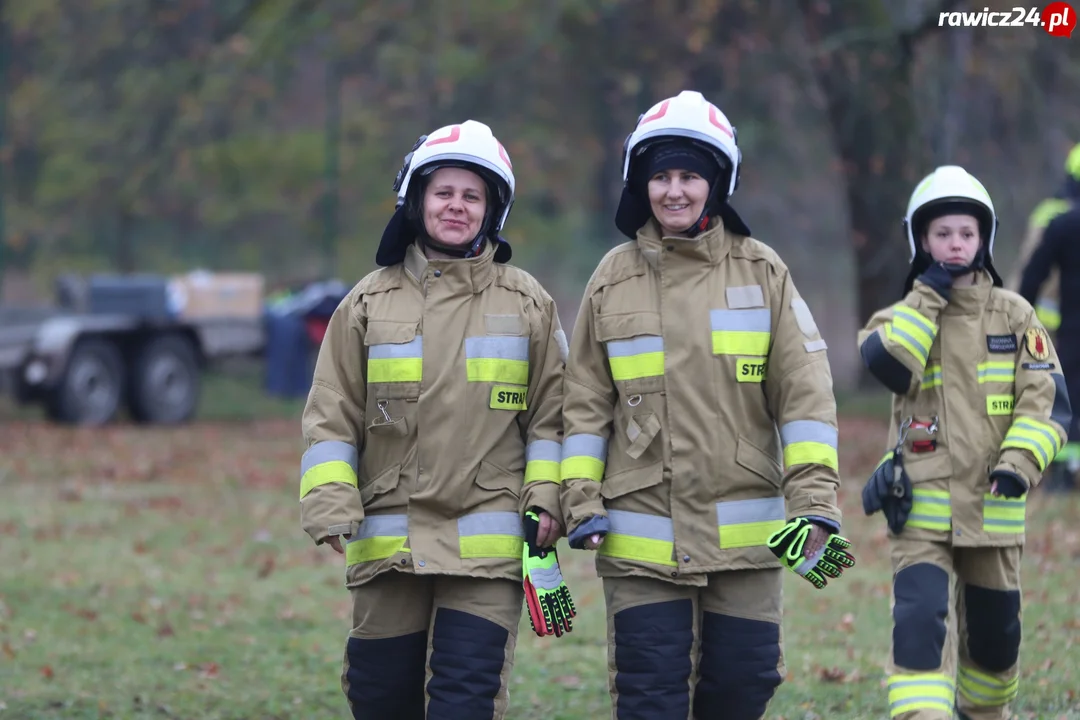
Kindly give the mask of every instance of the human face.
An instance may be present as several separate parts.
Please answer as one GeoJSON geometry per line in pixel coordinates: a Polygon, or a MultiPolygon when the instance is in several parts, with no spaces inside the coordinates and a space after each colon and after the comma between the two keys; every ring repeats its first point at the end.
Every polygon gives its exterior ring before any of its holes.
{"type": "Polygon", "coordinates": [[[939,217],[930,222],[922,242],[922,246],[935,262],[964,266],[971,265],[979,249],[981,241],[976,218],[970,215],[956,214],[939,217]]]}
{"type": "Polygon", "coordinates": [[[437,169],[428,181],[423,200],[423,219],[425,228],[429,236],[439,243],[450,246],[459,246],[471,243],[480,231],[486,210],[487,200],[486,185],[478,174],[466,169],[450,167],[437,169]]]}
{"type": "Polygon", "coordinates": [[[648,193],[652,212],[663,230],[665,236],[680,236],[695,223],[702,214],[709,192],[709,183],[698,174],[687,170],[673,169],[659,172],[648,181],[648,193]]]}

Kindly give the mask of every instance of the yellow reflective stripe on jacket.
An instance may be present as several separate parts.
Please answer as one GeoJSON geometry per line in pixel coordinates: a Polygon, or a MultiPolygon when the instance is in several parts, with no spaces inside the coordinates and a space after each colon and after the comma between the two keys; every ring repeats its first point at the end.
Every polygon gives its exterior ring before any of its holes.
{"type": "Polygon", "coordinates": [[[771,334],[771,312],[767,307],[754,309],[715,309],[710,311],[713,353],[717,355],[731,355],[768,356],[771,334]]]}
{"type": "Polygon", "coordinates": [[[602,555],[609,557],[673,567],[677,565],[674,559],[674,535],[673,522],[670,518],[642,513],[618,510],[607,510],[611,529],[596,552],[602,555]]]}
{"type": "Polygon", "coordinates": [[[479,336],[465,338],[467,379],[471,382],[496,382],[527,386],[529,382],[529,338],[524,336],[479,336]]]}
{"type": "Polygon", "coordinates": [[[913,506],[906,524],[912,527],[942,531],[949,531],[951,527],[951,504],[948,491],[923,489],[917,487],[913,489],[913,506]]]}
{"type": "Polygon", "coordinates": [[[371,383],[418,382],[422,379],[422,337],[418,335],[409,343],[392,344],[388,343],[372,345],[368,348],[367,381],[371,383]]]}
{"type": "Polygon", "coordinates": [[[923,375],[920,389],[928,389],[942,385],[942,369],[940,365],[933,365],[927,367],[923,375]]]}
{"type": "Polygon", "coordinates": [[[798,420],[785,423],[779,430],[783,447],[783,457],[785,470],[800,464],[820,464],[837,471],[838,465],[837,443],[838,435],[837,429],[824,422],[807,420],[798,420]]]}
{"type": "Polygon", "coordinates": [[[885,333],[887,338],[908,350],[922,365],[926,364],[934,340],[939,329],[927,318],[917,311],[904,305],[896,305],[894,309],[892,321],[885,324],[885,333]]]}
{"type": "Polygon", "coordinates": [[[304,454],[301,463],[301,480],[300,497],[301,501],[314,487],[333,482],[342,482],[357,487],[358,483],[357,475],[358,455],[355,446],[341,441],[324,441],[313,444],[304,454]]]}
{"type": "Polygon", "coordinates": [[[1025,417],[1016,417],[1009,429],[1001,446],[1002,450],[1009,447],[1027,450],[1033,454],[1040,472],[1044,471],[1052,459],[1057,455],[1061,448],[1060,440],[1057,433],[1052,426],[1044,422],[1025,417]]]}
{"type": "Polygon", "coordinates": [[[988,382],[999,382],[1010,383],[1015,382],[1015,366],[1013,362],[1009,361],[989,361],[977,364],[977,373],[978,383],[981,384],[988,382]]]}
{"type": "Polygon", "coordinates": [[[622,381],[664,375],[664,339],[660,336],[642,335],[626,340],[609,341],[605,344],[613,380],[622,381]]]}
{"type": "Polygon", "coordinates": [[[1040,298],[1037,302],[1035,308],[1036,316],[1048,331],[1054,332],[1060,327],[1061,321],[1061,316],[1059,307],[1057,303],[1045,298],[1040,298]]]}
{"type": "Polygon", "coordinates": [[[549,481],[557,483],[561,481],[562,444],[558,442],[549,440],[536,440],[526,445],[526,457],[525,482],[549,481]]]}
{"type": "Polygon", "coordinates": [[[564,439],[562,447],[561,478],[566,479],[576,479],[580,478],[593,480],[600,483],[603,479],[606,459],[607,442],[605,438],[595,435],[582,433],[568,436],[564,439]]]}
{"type": "Polygon", "coordinates": [[[920,710],[937,711],[952,717],[954,711],[955,695],[955,684],[950,676],[938,673],[922,673],[918,674],[891,675],[888,679],[888,698],[890,709],[890,718],[920,710]]]}
{"type": "Polygon", "coordinates": [[[785,500],[781,497],[722,502],[716,503],[717,522],[721,549],[763,546],[771,535],[782,528],[785,523],[785,500]]]}
{"type": "Polygon", "coordinates": [[[1025,531],[1026,496],[1015,498],[996,497],[986,492],[984,495],[983,530],[987,532],[1020,534],[1025,531]]]}
{"type": "Polygon", "coordinates": [[[1018,695],[1019,677],[1018,673],[1011,678],[1001,679],[972,668],[961,666],[958,670],[958,688],[961,696],[974,705],[980,707],[994,707],[1004,705],[1011,701],[1018,695]]]}
{"type": "Polygon", "coordinates": [[[404,546],[408,538],[408,517],[404,514],[368,515],[360,524],[358,532],[347,541],[345,551],[347,566],[388,558],[399,552],[410,552],[404,546]]]}
{"type": "Polygon", "coordinates": [[[520,559],[524,540],[524,533],[520,517],[514,512],[499,511],[474,513],[458,518],[459,551],[461,559],[488,558],[499,558],[520,559]]]}

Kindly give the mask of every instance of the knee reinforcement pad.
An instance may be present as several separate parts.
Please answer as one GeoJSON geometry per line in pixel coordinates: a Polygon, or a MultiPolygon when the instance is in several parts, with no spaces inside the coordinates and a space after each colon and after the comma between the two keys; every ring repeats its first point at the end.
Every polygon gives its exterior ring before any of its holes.
{"type": "Polygon", "coordinates": [[[770,622],[739,618],[707,612],[703,614],[701,656],[694,704],[695,716],[699,718],[728,718],[732,720],[755,720],[763,716],[769,701],[781,683],[778,667],[781,653],[779,625],[770,622]]]}
{"type": "Polygon", "coordinates": [[[346,650],[347,665],[343,677],[347,697],[355,720],[424,720],[424,685],[427,638],[426,631],[392,638],[368,639],[349,638],[346,650]]]}
{"type": "Polygon", "coordinates": [[[1021,599],[1019,590],[994,590],[965,584],[964,593],[968,656],[981,667],[991,672],[1000,673],[1006,671],[1017,662],[1021,640],[1021,623],[1020,619],[1021,599]]]}
{"type": "Polygon", "coordinates": [[[474,720],[494,717],[495,701],[502,686],[501,676],[506,660],[505,649],[510,634],[506,629],[491,621],[459,610],[442,607],[437,610],[432,635],[432,648],[429,662],[432,675],[427,685],[428,703],[428,719],[433,720],[474,720]]]}
{"type": "Polygon", "coordinates": [[[619,720],[665,720],[676,717],[685,718],[690,712],[689,681],[692,669],[691,654],[693,639],[693,605],[689,599],[636,606],[618,612],[613,616],[616,672],[614,682],[617,693],[616,715],[619,720]]]}
{"type": "Polygon", "coordinates": [[[938,669],[942,663],[942,657],[947,631],[946,624],[949,608],[949,575],[943,568],[927,563],[920,563],[903,569],[894,577],[893,644],[893,662],[902,669],[929,671],[938,669]]]}

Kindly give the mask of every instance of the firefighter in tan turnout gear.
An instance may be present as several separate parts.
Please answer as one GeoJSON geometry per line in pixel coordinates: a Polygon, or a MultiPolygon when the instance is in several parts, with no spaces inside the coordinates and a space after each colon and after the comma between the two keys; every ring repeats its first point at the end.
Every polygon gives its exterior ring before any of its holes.
{"type": "Polygon", "coordinates": [[[632,240],[606,254],[588,284],[573,333],[565,381],[562,501],[572,548],[597,548],[597,571],[603,580],[608,618],[610,689],[614,717],[625,720],[754,719],[761,717],[785,673],[781,642],[782,566],[787,566],[820,587],[854,562],[839,531],[836,411],[825,344],[783,261],[754,238],[727,202],[738,182],[740,158],[733,127],[719,110],[698,93],[687,91],[659,103],[642,116],[625,146],[624,191],[615,224],[632,240]]]}
{"type": "Polygon", "coordinates": [[[912,261],[902,301],[875,314],[859,336],[861,354],[871,373],[894,394],[888,453],[862,491],[867,514],[883,511],[889,526],[893,574],[893,637],[887,685],[890,716],[902,720],[952,720],[955,708],[967,720],[1005,719],[1018,692],[1021,633],[1020,565],[1024,535],[1026,496],[1063,444],[1072,411],[1054,347],[1030,304],[1003,287],[992,262],[997,220],[991,199],[981,183],[958,166],[943,166],[928,176],[913,191],[905,220],[912,261]]]}
{"type": "Polygon", "coordinates": [[[371,720],[476,720],[505,717],[508,701],[507,686],[526,587],[538,633],[567,631],[573,611],[551,547],[561,534],[559,496],[565,339],[552,298],[529,273],[508,265],[510,246],[498,235],[514,201],[515,180],[508,155],[485,124],[469,121],[440,129],[418,141],[394,183],[399,205],[384,233],[376,259],[381,268],[361,280],[334,313],[321,348],[303,420],[304,453],[300,494],[302,527],[317,544],[327,543],[346,556],[346,582],[353,599],[353,620],[346,647],[342,685],[354,718],[371,720]],[[530,578],[529,563],[543,556],[543,571],[530,578]]]}

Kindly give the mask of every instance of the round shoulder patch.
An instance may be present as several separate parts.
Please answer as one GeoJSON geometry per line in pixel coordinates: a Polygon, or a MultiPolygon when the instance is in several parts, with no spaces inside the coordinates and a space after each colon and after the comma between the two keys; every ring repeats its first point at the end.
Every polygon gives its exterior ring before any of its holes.
{"type": "Polygon", "coordinates": [[[1029,354],[1036,360],[1043,360],[1049,357],[1050,351],[1049,339],[1046,331],[1041,328],[1034,327],[1028,329],[1025,334],[1025,346],[1029,354]]]}

